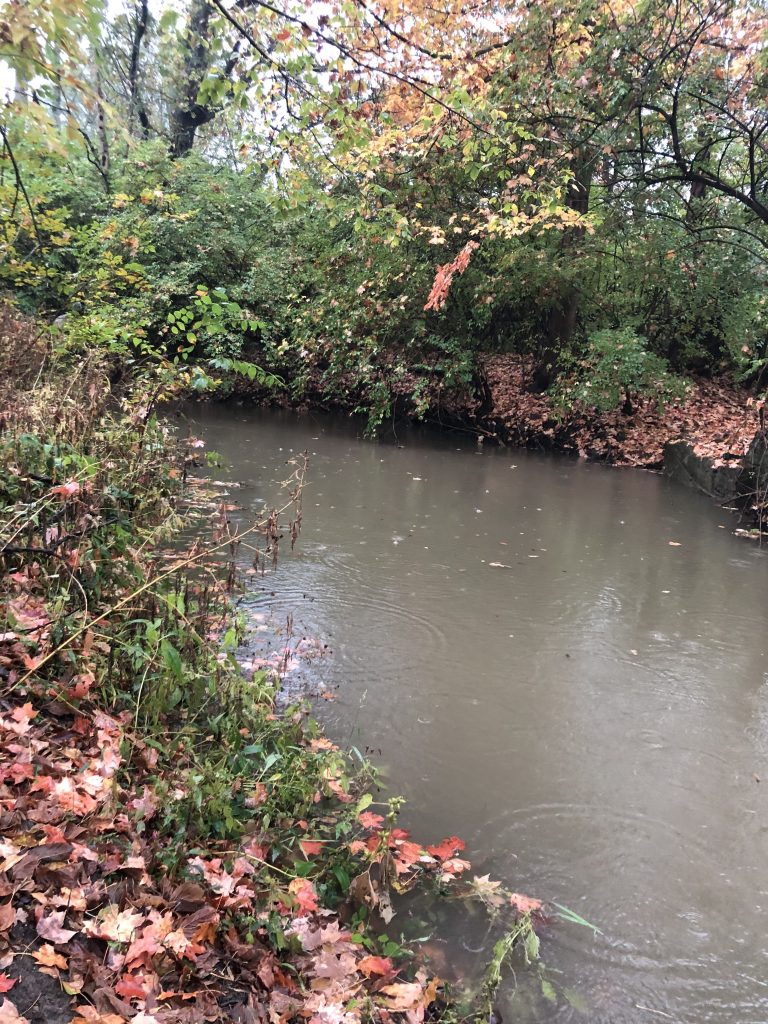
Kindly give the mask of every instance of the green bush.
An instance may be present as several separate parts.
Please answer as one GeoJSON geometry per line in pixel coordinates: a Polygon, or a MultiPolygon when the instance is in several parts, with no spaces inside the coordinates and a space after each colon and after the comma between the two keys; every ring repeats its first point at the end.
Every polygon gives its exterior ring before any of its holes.
{"type": "Polygon", "coordinates": [[[688,387],[685,380],[670,373],[666,360],[647,350],[647,340],[630,327],[619,329],[605,329],[591,334],[586,352],[558,382],[554,394],[557,404],[565,408],[572,408],[577,405],[592,407],[600,411],[611,411],[621,406],[625,413],[631,414],[639,400],[653,400],[660,404],[684,397],[688,387]]]}

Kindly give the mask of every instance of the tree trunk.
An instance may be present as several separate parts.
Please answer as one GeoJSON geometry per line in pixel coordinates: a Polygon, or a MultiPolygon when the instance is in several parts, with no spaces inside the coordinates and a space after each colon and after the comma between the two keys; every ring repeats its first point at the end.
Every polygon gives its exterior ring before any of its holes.
{"type": "MultiPolygon", "coordinates": [[[[580,290],[577,284],[570,284],[565,287],[553,306],[548,316],[545,331],[545,341],[541,349],[534,377],[534,388],[543,391],[549,387],[557,374],[560,355],[563,349],[570,345],[576,328],[580,298],[580,290]]],[[[589,209],[589,198],[594,165],[592,159],[580,152],[575,155],[573,166],[574,176],[569,185],[566,200],[567,207],[585,216],[589,209]]],[[[557,260],[560,264],[570,259],[570,253],[584,236],[586,230],[582,227],[571,227],[564,230],[561,240],[557,260]]]]}
{"type": "Polygon", "coordinates": [[[97,101],[97,109],[96,113],[98,146],[98,168],[102,177],[106,193],[110,193],[110,163],[109,142],[106,119],[105,105],[102,86],[101,70],[97,59],[95,74],[97,101]]]}
{"type": "Polygon", "coordinates": [[[182,157],[193,149],[197,128],[213,119],[215,111],[212,107],[200,104],[198,100],[199,90],[210,68],[210,50],[209,43],[212,8],[208,0],[193,0],[187,27],[180,80],[176,101],[171,113],[171,133],[170,150],[173,157],[182,157]]]}
{"type": "Polygon", "coordinates": [[[149,120],[142,100],[139,82],[141,49],[148,23],[148,0],[137,0],[135,9],[136,13],[136,21],[131,49],[129,68],[129,132],[134,135],[136,121],[140,125],[140,136],[146,140],[149,136],[149,120]]]}

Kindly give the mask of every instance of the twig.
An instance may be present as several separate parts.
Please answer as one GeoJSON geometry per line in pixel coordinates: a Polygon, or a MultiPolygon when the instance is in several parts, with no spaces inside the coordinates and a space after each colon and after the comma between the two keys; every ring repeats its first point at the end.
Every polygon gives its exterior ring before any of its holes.
{"type": "Polygon", "coordinates": [[[0,136],[2,136],[5,150],[11,162],[14,172],[17,187],[21,192],[24,197],[30,216],[38,246],[42,248],[43,243],[39,230],[33,205],[22,178],[18,164],[8,139],[7,130],[4,125],[0,125],[0,136]]]}

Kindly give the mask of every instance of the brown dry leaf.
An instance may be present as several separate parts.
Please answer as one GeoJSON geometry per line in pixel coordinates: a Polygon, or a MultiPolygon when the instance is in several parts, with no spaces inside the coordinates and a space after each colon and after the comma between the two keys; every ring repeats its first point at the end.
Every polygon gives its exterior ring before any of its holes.
{"type": "Polygon", "coordinates": [[[121,912],[116,905],[110,905],[97,918],[86,923],[83,928],[84,933],[90,936],[116,942],[129,942],[133,939],[140,924],[144,922],[144,916],[127,910],[121,912]]]}
{"type": "Polygon", "coordinates": [[[499,908],[503,904],[504,900],[502,895],[499,891],[501,885],[500,881],[492,881],[489,874],[482,876],[475,876],[469,884],[473,892],[482,900],[491,907],[499,908]]]}
{"type": "Polygon", "coordinates": [[[352,954],[344,952],[338,954],[333,951],[324,950],[314,959],[310,971],[315,977],[339,981],[351,978],[355,973],[357,965],[355,958],[352,954]]]}
{"type": "Polygon", "coordinates": [[[41,965],[47,967],[51,967],[66,970],[68,966],[68,961],[66,957],[56,952],[53,946],[49,944],[44,944],[30,955],[41,965]]]}
{"type": "Polygon", "coordinates": [[[445,861],[442,865],[442,871],[444,875],[449,875],[454,876],[463,872],[471,868],[471,864],[469,861],[455,857],[445,861]]]}
{"type": "Polygon", "coordinates": [[[401,982],[385,986],[380,990],[380,994],[386,997],[385,1005],[387,1009],[398,1011],[406,1011],[411,1010],[422,1004],[424,993],[422,986],[417,982],[401,982]]]}
{"type": "Polygon", "coordinates": [[[55,944],[64,944],[77,934],[75,930],[67,929],[63,927],[66,911],[54,912],[43,918],[37,924],[37,932],[42,938],[46,939],[55,944]]]}
{"type": "Polygon", "coordinates": [[[126,1024],[126,1019],[121,1015],[110,1013],[100,1013],[95,1007],[89,1006],[84,1006],[77,1009],[78,1015],[71,1022],[71,1024],[126,1024]]]}
{"type": "Polygon", "coordinates": [[[4,932],[11,928],[15,920],[15,911],[11,903],[0,904],[0,932],[4,932]]]}

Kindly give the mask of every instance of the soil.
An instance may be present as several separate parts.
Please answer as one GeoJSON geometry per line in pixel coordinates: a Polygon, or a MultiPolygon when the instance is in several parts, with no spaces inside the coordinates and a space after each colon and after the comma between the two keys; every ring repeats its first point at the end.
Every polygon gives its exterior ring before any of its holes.
{"type": "Polygon", "coordinates": [[[17,980],[10,993],[20,1014],[32,1024],[69,1024],[73,1016],[71,998],[64,991],[59,980],[41,972],[37,963],[25,953],[38,947],[39,939],[33,925],[16,923],[10,932],[10,941],[15,954],[13,961],[6,970],[8,977],[17,980]]]}

